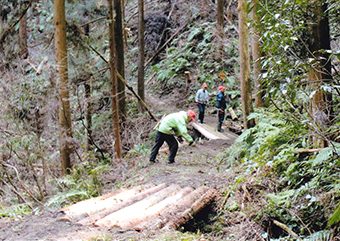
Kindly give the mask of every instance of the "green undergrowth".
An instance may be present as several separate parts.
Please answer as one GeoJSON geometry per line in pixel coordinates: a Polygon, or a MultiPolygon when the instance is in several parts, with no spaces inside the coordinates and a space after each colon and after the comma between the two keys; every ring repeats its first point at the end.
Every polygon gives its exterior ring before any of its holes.
{"type": "Polygon", "coordinates": [[[340,194],[339,185],[339,172],[340,162],[338,157],[340,150],[340,146],[334,143],[330,146],[314,152],[304,152],[300,150],[311,149],[308,128],[302,123],[289,120],[281,113],[259,110],[248,117],[256,119],[257,125],[253,128],[246,130],[235,142],[232,148],[226,154],[224,163],[227,167],[227,173],[233,170],[235,174],[228,187],[230,191],[230,197],[225,206],[225,214],[236,213],[242,213],[261,226],[263,237],[284,240],[291,240],[293,234],[288,234],[286,230],[290,230],[295,234],[308,240],[331,240],[329,239],[316,239],[330,234],[335,235],[340,217],[340,210],[338,206],[340,194]],[[287,229],[278,228],[277,223],[284,224],[287,229]]]}

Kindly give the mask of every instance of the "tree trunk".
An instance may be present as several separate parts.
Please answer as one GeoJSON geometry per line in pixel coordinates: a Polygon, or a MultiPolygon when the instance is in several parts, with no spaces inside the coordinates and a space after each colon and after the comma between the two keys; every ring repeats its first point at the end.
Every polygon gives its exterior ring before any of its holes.
{"type": "Polygon", "coordinates": [[[250,128],[254,126],[254,120],[248,120],[247,118],[253,110],[252,101],[251,85],[250,76],[250,68],[249,43],[249,33],[247,23],[247,0],[238,0],[238,5],[239,27],[239,49],[240,61],[241,97],[242,102],[243,118],[244,126],[246,129],[250,128]]]}
{"type": "MultiPolygon", "coordinates": [[[[122,0],[115,0],[114,2],[115,16],[115,32],[116,54],[117,71],[125,80],[125,66],[124,62],[125,60],[124,51],[124,47],[123,24],[123,8],[124,8],[122,0]]],[[[126,119],[126,105],[125,86],[123,82],[117,77],[116,76],[117,80],[118,102],[119,114],[121,125],[126,119]]]]}
{"type": "Polygon", "coordinates": [[[118,105],[117,84],[116,66],[115,57],[116,56],[115,49],[116,51],[115,42],[115,37],[113,17],[113,2],[112,0],[108,0],[109,16],[109,33],[110,55],[110,59],[109,63],[110,67],[111,83],[112,105],[113,127],[113,131],[115,139],[114,145],[114,149],[116,156],[116,158],[122,158],[122,154],[120,134],[119,113],[118,105]]]}
{"type": "MultiPolygon", "coordinates": [[[[28,56],[27,38],[27,11],[23,16],[19,22],[19,54],[21,59],[26,59],[28,56]]],[[[22,7],[24,7],[25,4],[24,3],[22,7]]]]}
{"type": "MultiPolygon", "coordinates": [[[[309,57],[315,60],[309,72],[309,79],[311,82],[312,91],[316,91],[312,98],[310,105],[310,111],[317,129],[321,132],[318,134],[323,134],[323,132],[331,122],[333,113],[332,107],[332,96],[330,92],[325,92],[321,86],[328,85],[332,82],[331,69],[331,61],[328,53],[321,50],[330,50],[330,36],[329,23],[327,11],[327,4],[325,1],[315,0],[310,3],[312,9],[310,17],[310,29],[310,43],[309,41],[310,55],[309,57]]],[[[322,140],[319,136],[314,136],[314,145],[317,147],[323,147],[327,146],[327,137],[324,135],[322,140]]]]}
{"type": "MultiPolygon", "coordinates": [[[[139,52],[138,67],[138,94],[145,103],[145,98],[144,71],[144,64],[145,60],[144,51],[144,32],[145,28],[144,19],[144,0],[138,0],[138,26],[139,24],[138,33],[138,48],[139,52]]],[[[139,101],[138,103],[138,107],[139,111],[144,112],[145,110],[144,106],[139,101]]]]}
{"type": "MultiPolygon", "coordinates": [[[[256,97],[255,98],[255,106],[258,108],[263,106],[264,104],[263,99],[264,95],[264,91],[262,88],[260,76],[261,69],[260,58],[262,57],[261,54],[259,47],[259,39],[260,33],[257,32],[257,29],[254,25],[253,30],[252,47],[253,65],[254,81],[256,97]]],[[[257,14],[257,10],[258,0],[252,0],[252,4],[253,6],[251,14],[251,15],[255,26],[258,22],[259,22],[259,18],[257,14]]]]}
{"type": "Polygon", "coordinates": [[[66,39],[66,31],[65,8],[65,0],[54,0],[54,15],[55,37],[56,67],[57,66],[58,83],[57,87],[59,96],[59,112],[60,146],[60,154],[62,166],[62,174],[69,174],[71,167],[71,155],[73,150],[71,141],[72,137],[71,112],[70,108],[68,76],[67,46],[66,39]]]}
{"type": "Polygon", "coordinates": [[[217,0],[217,36],[218,34],[217,53],[216,60],[221,62],[223,59],[223,47],[224,29],[224,1],[226,0],[217,0]]]}
{"type": "Polygon", "coordinates": [[[85,91],[86,107],[85,112],[86,110],[85,117],[86,136],[85,148],[86,153],[87,152],[91,150],[92,142],[92,103],[91,98],[92,94],[91,87],[91,80],[87,80],[90,82],[85,82],[84,87],[85,91]]]}

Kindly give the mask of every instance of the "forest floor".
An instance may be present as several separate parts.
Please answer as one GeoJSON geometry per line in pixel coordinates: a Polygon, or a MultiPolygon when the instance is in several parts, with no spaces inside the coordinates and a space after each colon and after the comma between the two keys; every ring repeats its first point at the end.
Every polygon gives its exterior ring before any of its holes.
{"type": "MultiPolygon", "coordinates": [[[[148,155],[137,157],[134,161],[134,165],[127,168],[124,174],[124,184],[133,186],[148,183],[160,184],[163,183],[172,184],[176,183],[182,186],[190,186],[195,188],[204,185],[218,189],[221,193],[225,192],[228,185],[228,180],[231,178],[227,172],[218,168],[223,155],[223,151],[227,149],[232,144],[234,140],[210,140],[201,138],[194,146],[190,147],[186,145],[181,146],[177,154],[175,164],[167,164],[167,153],[160,153],[157,157],[157,162],[149,166],[148,155]]],[[[139,232],[135,231],[122,232],[119,230],[88,226],[80,226],[73,223],[60,220],[60,214],[55,210],[49,210],[45,209],[39,211],[32,215],[18,220],[0,219],[0,240],[10,240],[21,241],[32,240],[66,240],[70,241],[83,240],[208,240],[203,235],[198,239],[183,239],[183,234],[178,231],[168,231],[164,232],[156,231],[139,232]]],[[[168,113],[176,110],[176,103],[169,103],[168,100],[149,99],[148,102],[160,109],[167,108],[168,113]]],[[[208,107],[205,120],[206,124],[215,127],[217,122],[217,118],[216,114],[210,114],[208,107]]],[[[194,104],[189,107],[198,112],[194,104]]],[[[172,95],[171,99],[176,100],[172,95]]]]}

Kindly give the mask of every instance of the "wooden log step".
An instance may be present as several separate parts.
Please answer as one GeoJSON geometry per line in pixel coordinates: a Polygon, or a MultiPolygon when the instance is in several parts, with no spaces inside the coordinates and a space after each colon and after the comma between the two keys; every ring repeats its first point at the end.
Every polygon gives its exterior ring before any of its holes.
{"type": "Polygon", "coordinates": [[[179,185],[175,184],[161,190],[150,196],[142,200],[124,208],[117,211],[95,222],[94,225],[97,226],[105,227],[110,228],[117,225],[119,223],[125,221],[123,220],[134,218],[139,216],[141,212],[150,207],[163,200],[167,197],[171,195],[175,195],[181,188],[179,185]]]}

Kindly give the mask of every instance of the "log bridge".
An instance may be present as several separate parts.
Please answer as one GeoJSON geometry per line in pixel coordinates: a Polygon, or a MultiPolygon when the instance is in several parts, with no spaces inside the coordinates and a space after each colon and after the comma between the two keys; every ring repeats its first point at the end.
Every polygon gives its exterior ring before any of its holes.
{"type": "Polygon", "coordinates": [[[219,195],[217,190],[206,186],[202,186],[195,189],[191,187],[182,187],[177,184],[168,185],[164,184],[155,185],[153,184],[147,184],[129,188],[125,188],[102,196],[85,200],[59,210],[64,216],[60,220],[72,222],[81,225],[91,225],[103,227],[110,229],[115,227],[123,231],[132,230],[141,231],[146,230],[177,229],[191,219],[201,210],[212,202],[219,195]]]}

